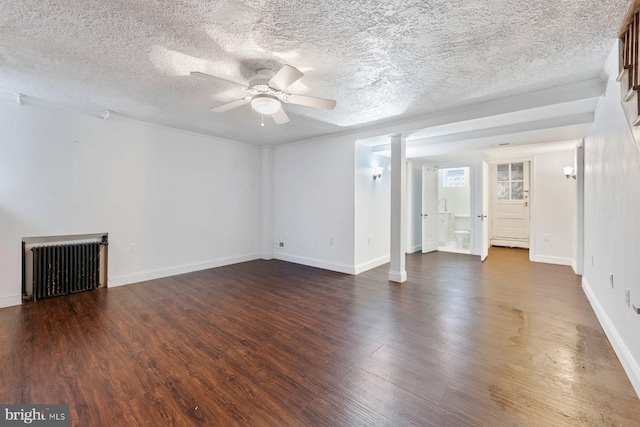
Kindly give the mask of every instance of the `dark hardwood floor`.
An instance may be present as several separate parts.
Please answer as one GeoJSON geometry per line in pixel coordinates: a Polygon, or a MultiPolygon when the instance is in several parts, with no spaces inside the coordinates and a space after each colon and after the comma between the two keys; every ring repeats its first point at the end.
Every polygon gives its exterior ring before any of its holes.
{"type": "Polygon", "coordinates": [[[410,426],[640,426],[640,402],[605,336],[571,268],[529,262],[527,251],[494,248],[484,264],[478,257],[448,253],[416,254],[407,257],[408,282],[401,285],[387,282],[388,265],[355,277],[277,261],[256,261],[122,287],[48,299],[0,310],[0,403],[69,403],[74,426],[410,426]]]}

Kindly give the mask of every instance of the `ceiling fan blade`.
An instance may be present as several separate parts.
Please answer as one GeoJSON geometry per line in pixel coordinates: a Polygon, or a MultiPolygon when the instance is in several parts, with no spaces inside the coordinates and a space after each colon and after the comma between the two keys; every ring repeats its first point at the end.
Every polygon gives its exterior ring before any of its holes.
{"type": "Polygon", "coordinates": [[[276,124],[283,124],[289,122],[289,119],[283,108],[280,108],[277,112],[272,115],[273,118],[276,124]]]}
{"type": "Polygon", "coordinates": [[[294,104],[329,110],[334,109],[336,105],[336,101],[328,99],[314,97],[302,95],[289,94],[287,97],[287,102],[294,104]]]}
{"type": "Polygon", "coordinates": [[[202,77],[219,81],[230,83],[235,85],[240,86],[246,89],[248,88],[246,85],[229,80],[197,71],[191,71],[190,75],[198,77],[202,77]]]}
{"type": "Polygon", "coordinates": [[[268,85],[277,90],[283,90],[299,79],[304,75],[301,71],[289,65],[285,65],[269,80],[268,85]]]}
{"type": "Polygon", "coordinates": [[[234,101],[211,108],[210,111],[218,113],[224,112],[241,106],[246,104],[250,102],[251,100],[251,96],[243,98],[234,101]]]}

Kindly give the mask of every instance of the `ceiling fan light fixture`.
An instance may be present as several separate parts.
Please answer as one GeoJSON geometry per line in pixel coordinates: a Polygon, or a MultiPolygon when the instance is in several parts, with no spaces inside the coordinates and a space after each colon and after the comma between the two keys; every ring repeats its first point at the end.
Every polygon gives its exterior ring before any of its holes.
{"type": "Polygon", "coordinates": [[[258,94],[253,97],[251,101],[251,107],[257,112],[264,115],[271,115],[277,112],[281,108],[281,104],[279,100],[274,96],[265,94],[258,94]]]}

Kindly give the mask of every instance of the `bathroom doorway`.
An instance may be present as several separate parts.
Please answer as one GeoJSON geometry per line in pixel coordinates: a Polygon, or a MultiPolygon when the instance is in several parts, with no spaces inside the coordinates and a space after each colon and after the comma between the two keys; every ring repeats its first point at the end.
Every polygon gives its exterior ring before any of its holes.
{"type": "Polygon", "coordinates": [[[438,170],[438,251],[471,254],[471,200],[470,167],[456,167],[454,168],[444,168],[438,170]]]}

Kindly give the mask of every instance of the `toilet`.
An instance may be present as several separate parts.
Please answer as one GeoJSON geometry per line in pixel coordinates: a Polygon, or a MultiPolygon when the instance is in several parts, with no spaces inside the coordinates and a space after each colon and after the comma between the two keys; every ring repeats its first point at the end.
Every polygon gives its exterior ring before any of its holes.
{"type": "Polygon", "coordinates": [[[470,241],[470,216],[466,215],[454,215],[454,233],[456,244],[457,249],[468,249],[470,241]]]}

